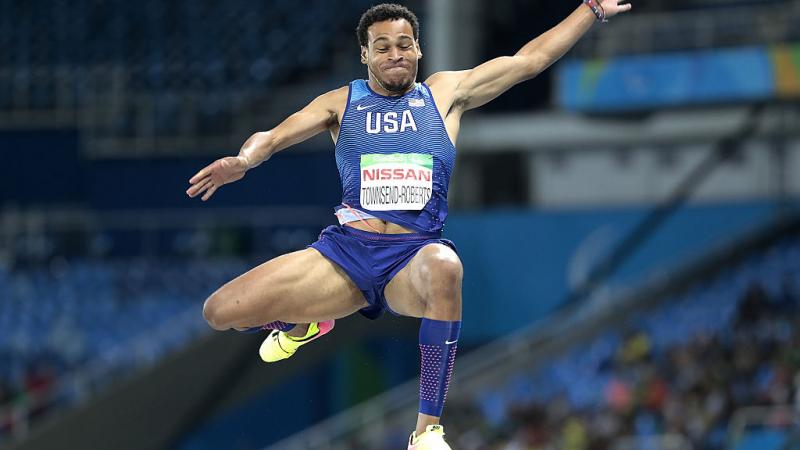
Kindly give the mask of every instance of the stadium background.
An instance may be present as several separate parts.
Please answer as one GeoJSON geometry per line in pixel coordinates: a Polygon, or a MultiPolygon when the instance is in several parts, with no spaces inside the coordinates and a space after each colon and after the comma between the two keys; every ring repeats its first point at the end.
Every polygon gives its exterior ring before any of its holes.
{"type": "MultiPolygon", "coordinates": [[[[362,76],[353,29],[369,1],[176,1],[0,1],[0,390],[0,449],[403,449],[416,411],[417,322],[388,316],[375,323],[355,317],[340,321],[335,332],[287,362],[268,367],[257,360],[258,335],[210,332],[201,317],[202,300],[220,284],[267,258],[306,246],[329,223],[340,192],[331,144],[325,135],[283,152],[203,204],[185,197],[188,177],[215,158],[235,153],[250,133],[267,129],[320,93],[362,76]]],[[[797,201],[800,190],[800,2],[781,0],[656,0],[636,3],[632,13],[595,27],[561,62],[464,119],[445,235],[456,242],[465,267],[463,337],[444,421],[455,449],[798,449],[800,244],[797,201]]],[[[573,2],[421,0],[406,2],[422,19],[421,79],[436,70],[468,68],[491,57],[512,53],[572,11],[573,2]]]]}

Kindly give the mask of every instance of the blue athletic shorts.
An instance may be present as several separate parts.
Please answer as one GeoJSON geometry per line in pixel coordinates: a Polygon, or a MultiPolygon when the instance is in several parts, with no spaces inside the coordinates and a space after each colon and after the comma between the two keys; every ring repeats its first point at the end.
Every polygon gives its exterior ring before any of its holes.
{"type": "Polygon", "coordinates": [[[383,234],[364,231],[344,225],[333,225],[326,228],[321,232],[317,241],[310,245],[342,268],[349,277],[363,293],[369,305],[358,312],[368,318],[376,319],[386,310],[393,314],[399,315],[389,308],[384,293],[385,287],[396,274],[426,245],[436,243],[444,244],[456,251],[455,245],[449,240],[441,238],[440,233],[421,233],[383,234]]]}

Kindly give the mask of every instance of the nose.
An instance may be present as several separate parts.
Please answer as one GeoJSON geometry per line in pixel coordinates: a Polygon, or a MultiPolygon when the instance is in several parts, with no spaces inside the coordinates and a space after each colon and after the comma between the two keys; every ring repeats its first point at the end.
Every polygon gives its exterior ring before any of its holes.
{"type": "Polygon", "coordinates": [[[396,60],[401,60],[403,57],[402,53],[401,53],[397,47],[392,47],[389,53],[389,59],[393,61],[396,60]]]}

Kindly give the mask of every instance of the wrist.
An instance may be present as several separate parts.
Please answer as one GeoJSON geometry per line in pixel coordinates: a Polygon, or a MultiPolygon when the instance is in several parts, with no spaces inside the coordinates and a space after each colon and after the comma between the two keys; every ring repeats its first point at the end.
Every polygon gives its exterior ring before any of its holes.
{"type": "Polygon", "coordinates": [[[603,23],[608,22],[605,12],[601,4],[601,0],[583,0],[583,4],[590,8],[590,9],[595,16],[598,21],[603,23]]]}
{"type": "Polygon", "coordinates": [[[271,157],[273,149],[271,135],[269,132],[259,132],[252,135],[241,148],[237,158],[245,164],[246,170],[254,168],[271,157]]]}
{"type": "Polygon", "coordinates": [[[251,162],[251,158],[247,156],[242,154],[236,156],[237,159],[242,163],[245,168],[245,172],[246,171],[256,166],[251,162]]]}

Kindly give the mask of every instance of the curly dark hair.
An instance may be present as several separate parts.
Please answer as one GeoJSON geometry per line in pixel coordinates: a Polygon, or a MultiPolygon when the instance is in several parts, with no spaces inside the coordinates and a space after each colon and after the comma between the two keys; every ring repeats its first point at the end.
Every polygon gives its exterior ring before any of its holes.
{"type": "Polygon", "coordinates": [[[368,43],[367,29],[374,23],[383,21],[405,19],[411,24],[415,40],[419,40],[419,22],[417,16],[410,10],[404,6],[396,4],[384,3],[372,7],[362,14],[356,29],[359,43],[362,47],[366,47],[368,43]]]}

